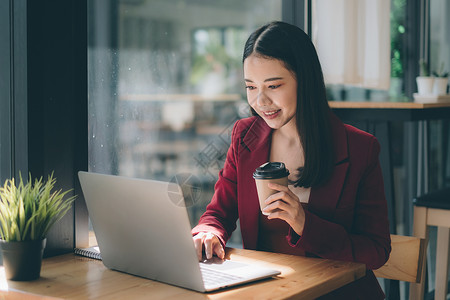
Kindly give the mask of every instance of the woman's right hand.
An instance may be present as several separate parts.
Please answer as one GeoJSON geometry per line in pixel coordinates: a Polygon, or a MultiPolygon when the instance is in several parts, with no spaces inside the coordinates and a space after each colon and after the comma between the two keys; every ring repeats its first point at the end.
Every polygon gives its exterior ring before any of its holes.
{"type": "Polygon", "coordinates": [[[211,259],[214,254],[221,259],[224,259],[225,255],[225,252],[217,236],[210,232],[201,232],[193,236],[194,243],[197,253],[199,261],[202,261],[202,254],[204,250],[207,259],[211,259]]]}

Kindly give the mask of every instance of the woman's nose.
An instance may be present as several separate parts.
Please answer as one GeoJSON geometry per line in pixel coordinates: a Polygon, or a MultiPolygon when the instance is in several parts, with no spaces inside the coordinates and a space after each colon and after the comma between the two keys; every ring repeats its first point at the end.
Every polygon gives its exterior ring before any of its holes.
{"type": "Polygon", "coordinates": [[[266,96],[264,92],[259,92],[257,96],[256,103],[259,106],[266,106],[270,104],[271,102],[270,98],[266,96]]]}

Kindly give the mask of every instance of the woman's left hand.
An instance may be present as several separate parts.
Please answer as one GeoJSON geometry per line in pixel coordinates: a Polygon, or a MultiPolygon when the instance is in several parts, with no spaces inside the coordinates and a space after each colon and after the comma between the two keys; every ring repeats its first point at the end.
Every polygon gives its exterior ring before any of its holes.
{"type": "Polygon", "coordinates": [[[268,219],[272,219],[276,218],[281,219],[287,222],[291,227],[298,235],[302,235],[305,221],[305,213],[303,208],[298,198],[288,187],[281,185],[273,183],[269,183],[268,186],[269,188],[280,191],[268,197],[265,202],[268,205],[264,208],[263,212],[267,214],[268,212],[268,219]]]}

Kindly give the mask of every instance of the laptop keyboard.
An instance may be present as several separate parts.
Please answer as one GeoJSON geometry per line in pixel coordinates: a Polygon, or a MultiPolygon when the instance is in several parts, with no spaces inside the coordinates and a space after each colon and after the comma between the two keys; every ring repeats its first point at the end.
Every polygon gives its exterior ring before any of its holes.
{"type": "Polygon", "coordinates": [[[205,286],[209,286],[222,285],[238,281],[242,279],[242,277],[234,275],[229,274],[215,270],[210,269],[200,264],[200,267],[204,283],[205,286]]]}

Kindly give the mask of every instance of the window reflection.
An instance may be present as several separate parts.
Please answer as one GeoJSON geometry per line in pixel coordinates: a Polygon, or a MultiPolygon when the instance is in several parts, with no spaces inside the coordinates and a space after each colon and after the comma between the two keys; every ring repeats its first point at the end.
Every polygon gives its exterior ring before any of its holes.
{"type": "MultiPolygon", "coordinates": [[[[230,140],[231,128],[236,119],[248,115],[242,72],[241,56],[246,37],[257,27],[271,20],[281,19],[281,1],[265,0],[223,0],[219,1],[189,0],[124,0],[110,2],[109,12],[94,1],[90,2],[89,19],[89,171],[142,178],[148,178],[167,181],[189,181],[195,186],[187,203],[192,224],[196,223],[211,198],[215,181],[222,166],[230,140]]],[[[238,232],[232,241],[239,244],[238,232]]]]}

